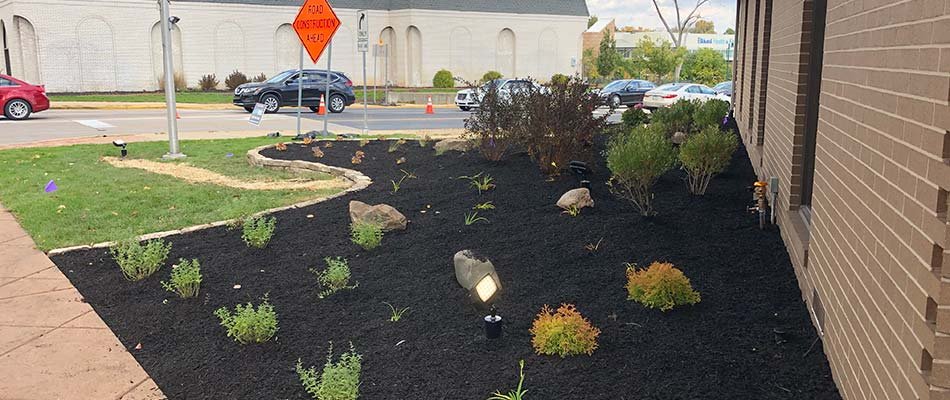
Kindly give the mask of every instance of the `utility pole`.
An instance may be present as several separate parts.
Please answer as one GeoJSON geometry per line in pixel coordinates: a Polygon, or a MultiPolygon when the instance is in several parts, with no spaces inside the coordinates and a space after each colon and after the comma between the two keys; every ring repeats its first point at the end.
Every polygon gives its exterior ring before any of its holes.
{"type": "Polygon", "coordinates": [[[164,81],[167,111],[167,115],[169,142],[169,152],[163,156],[163,159],[177,159],[186,157],[180,150],[178,135],[176,97],[171,30],[174,24],[178,22],[180,18],[170,16],[169,5],[169,0],[158,0],[161,16],[162,39],[164,62],[164,81]]]}

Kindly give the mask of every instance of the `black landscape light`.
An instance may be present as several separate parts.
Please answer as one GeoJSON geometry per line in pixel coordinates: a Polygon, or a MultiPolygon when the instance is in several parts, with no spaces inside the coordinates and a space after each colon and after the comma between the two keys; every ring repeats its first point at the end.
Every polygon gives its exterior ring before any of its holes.
{"type": "Polygon", "coordinates": [[[114,146],[122,148],[121,149],[121,159],[123,160],[127,157],[128,153],[127,146],[128,144],[122,140],[115,140],[112,142],[114,146]]]}
{"type": "Polygon", "coordinates": [[[502,330],[502,318],[498,315],[494,304],[499,296],[501,289],[501,283],[492,263],[488,259],[480,257],[470,250],[464,250],[455,254],[454,261],[456,279],[462,287],[469,291],[469,296],[476,307],[481,310],[488,310],[489,315],[484,316],[486,337],[490,339],[495,339],[501,336],[502,330]]]}
{"type": "Polygon", "coordinates": [[[175,16],[171,16],[169,19],[169,21],[172,25],[176,24],[181,20],[179,17],[175,16]]]}
{"type": "Polygon", "coordinates": [[[577,176],[580,181],[581,187],[585,188],[590,189],[590,183],[589,176],[591,171],[587,164],[581,161],[571,161],[569,164],[569,169],[577,176]]]}

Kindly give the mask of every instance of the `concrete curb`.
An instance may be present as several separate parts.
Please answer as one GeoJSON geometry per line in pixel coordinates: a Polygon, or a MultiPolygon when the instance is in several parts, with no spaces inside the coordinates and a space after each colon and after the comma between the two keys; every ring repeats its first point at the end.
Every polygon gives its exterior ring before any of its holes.
{"type": "MultiPolygon", "coordinates": [[[[254,218],[296,208],[303,208],[329,200],[364,189],[373,183],[371,179],[358,171],[313,162],[298,160],[279,160],[268,158],[259,153],[265,149],[275,147],[276,143],[262,146],[249,150],[246,155],[248,162],[253,166],[297,172],[320,172],[329,174],[351,182],[350,187],[338,193],[328,196],[296,203],[291,205],[269,209],[250,215],[254,218]]],[[[139,241],[145,241],[208,229],[232,224],[241,221],[238,219],[228,219],[230,220],[219,221],[187,227],[181,229],[150,233],[135,237],[139,241]]],[[[47,256],[55,256],[75,251],[113,247],[117,242],[111,241],[87,245],[73,246],[64,248],[54,249],[47,252],[47,256]]]]}

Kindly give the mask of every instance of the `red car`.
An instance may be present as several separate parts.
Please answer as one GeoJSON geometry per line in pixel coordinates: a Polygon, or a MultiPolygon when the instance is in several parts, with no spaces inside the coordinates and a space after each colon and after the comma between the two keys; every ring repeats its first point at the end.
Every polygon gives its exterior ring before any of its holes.
{"type": "Polygon", "coordinates": [[[26,119],[33,113],[48,110],[50,106],[50,102],[45,92],[45,87],[40,85],[32,85],[25,82],[0,73],[0,106],[2,106],[3,113],[9,120],[21,120],[26,119]]]}

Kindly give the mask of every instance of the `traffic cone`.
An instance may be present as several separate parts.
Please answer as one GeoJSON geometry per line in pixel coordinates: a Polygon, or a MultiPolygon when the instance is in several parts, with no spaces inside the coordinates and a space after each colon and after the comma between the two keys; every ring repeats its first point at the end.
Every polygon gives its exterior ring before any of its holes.
{"type": "Polygon", "coordinates": [[[325,102],[324,95],[321,95],[319,105],[317,112],[318,115],[325,115],[326,113],[325,102]]]}
{"type": "Polygon", "coordinates": [[[426,108],[425,114],[434,114],[434,110],[431,94],[428,98],[426,108]]]}
{"type": "Polygon", "coordinates": [[[181,119],[181,117],[179,112],[176,108],[176,119],[179,120],[181,119]]]}

